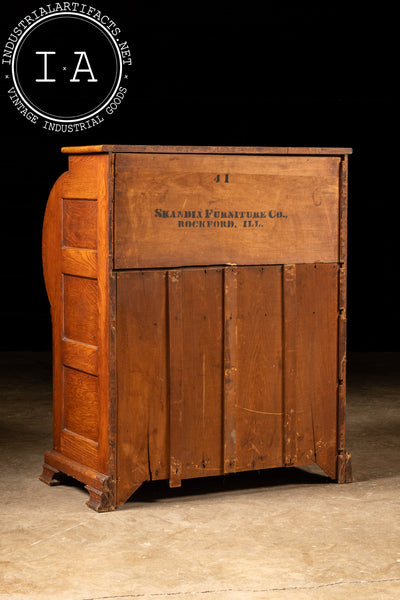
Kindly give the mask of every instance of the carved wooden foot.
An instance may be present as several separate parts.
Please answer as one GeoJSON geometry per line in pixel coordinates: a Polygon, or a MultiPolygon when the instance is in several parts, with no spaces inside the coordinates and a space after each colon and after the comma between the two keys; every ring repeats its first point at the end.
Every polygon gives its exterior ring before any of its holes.
{"type": "Polygon", "coordinates": [[[44,462],[42,474],[39,477],[40,480],[50,486],[54,486],[62,484],[62,481],[65,477],[65,475],[53,467],[44,462]]]}
{"type": "Polygon", "coordinates": [[[85,489],[89,492],[89,499],[86,503],[88,507],[98,512],[106,512],[111,511],[115,509],[114,499],[114,495],[111,490],[108,484],[108,480],[106,480],[103,485],[103,489],[99,490],[94,488],[89,485],[85,485],[85,489]]]}
{"type": "Polygon", "coordinates": [[[96,471],[61,454],[54,450],[45,453],[45,462],[43,466],[43,471],[39,479],[49,485],[57,485],[70,477],[84,484],[86,489],[89,493],[89,498],[87,505],[98,512],[112,511],[115,507],[115,482],[111,476],[96,471]]]}

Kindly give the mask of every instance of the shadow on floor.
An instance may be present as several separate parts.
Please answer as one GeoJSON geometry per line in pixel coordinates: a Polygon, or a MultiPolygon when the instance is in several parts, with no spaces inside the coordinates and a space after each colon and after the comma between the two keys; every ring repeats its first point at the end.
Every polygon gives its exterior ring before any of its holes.
{"type": "Polygon", "coordinates": [[[331,479],[322,474],[310,472],[299,468],[279,468],[216,476],[183,480],[180,488],[170,488],[168,481],[145,482],[127,502],[154,502],[161,499],[178,498],[237,491],[279,486],[306,484],[323,484],[332,483],[331,479]]]}
{"type": "MultiPolygon", "coordinates": [[[[400,475],[400,371],[400,353],[358,353],[349,355],[348,368],[347,447],[352,455],[354,482],[367,481],[400,475]]],[[[39,463],[45,451],[51,448],[52,411],[51,406],[51,353],[20,352],[0,353],[0,382],[2,401],[0,413],[1,444],[4,448],[3,465],[17,457],[25,465],[24,455],[39,463]]],[[[318,484],[327,484],[332,482],[317,466],[301,468],[285,468],[255,471],[222,476],[184,480],[180,488],[169,488],[168,481],[144,483],[127,502],[154,502],[161,499],[178,498],[279,486],[318,484]]],[[[68,478],[65,484],[82,487],[78,482],[68,478]]]]}

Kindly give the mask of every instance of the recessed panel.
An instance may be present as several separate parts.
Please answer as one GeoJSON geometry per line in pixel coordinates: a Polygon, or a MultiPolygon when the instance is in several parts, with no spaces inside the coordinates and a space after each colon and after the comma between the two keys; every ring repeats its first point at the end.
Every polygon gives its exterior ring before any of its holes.
{"type": "Polygon", "coordinates": [[[97,249],[97,202],[93,200],[63,199],[63,214],[62,218],[63,224],[63,247],[71,247],[93,249],[97,249]]]}
{"type": "Polygon", "coordinates": [[[93,345],[97,345],[98,341],[98,285],[97,280],[67,275],[63,275],[63,281],[64,303],[64,337],[93,345]]]}
{"type": "Polygon", "coordinates": [[[66,367],[64,367],[64,419],[63,428],[90,440],[94,441],[98,441],[99,421],[98,417],[99,411],[98,378],[92,375],[66,367]]]}

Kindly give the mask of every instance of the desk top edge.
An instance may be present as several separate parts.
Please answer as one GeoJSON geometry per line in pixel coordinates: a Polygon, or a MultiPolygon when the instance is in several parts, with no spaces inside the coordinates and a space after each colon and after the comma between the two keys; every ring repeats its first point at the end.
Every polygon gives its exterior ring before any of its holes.
{"type": "Polygon", "coordinates": [[[248,146],[197,146],[175,145],[94,145],[90,146],[70,146],[61,148],[61,152],[67,154],[86,154],[109,153],[138,153],[205,154],[223,154],[256,155],[320,155],[339,156],[352,154],[352,148],[320,147],[270,147],[248,146]]]}

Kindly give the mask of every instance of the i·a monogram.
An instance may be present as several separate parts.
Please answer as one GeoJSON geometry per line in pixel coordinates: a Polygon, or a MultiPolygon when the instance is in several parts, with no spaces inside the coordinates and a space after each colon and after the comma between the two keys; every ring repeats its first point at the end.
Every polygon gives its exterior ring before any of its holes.
{"type": "MultiPolygon", "coordinates": [[[[80,73],[88,73],[91,75],[85,80],[88,82],[98,82],[98,79],[95,78],[86,52],[84,51],[75,51],[73,55],[79,55],[75,70],[73,77],[69,81],[73,83],[82,81],[76,76],[80,73]],[[86,65],[86,69],[81,67],[83,60],[86,65]]],[[[48,56],[52,55],[56,55],[56,51],[49,51],[36,51],[35,54],[43,56],[43,78],[36,78],[35,81],[39,83],[51,83],[56,82],[56,78],[49,78],[48,73],[48,56]]]]}

